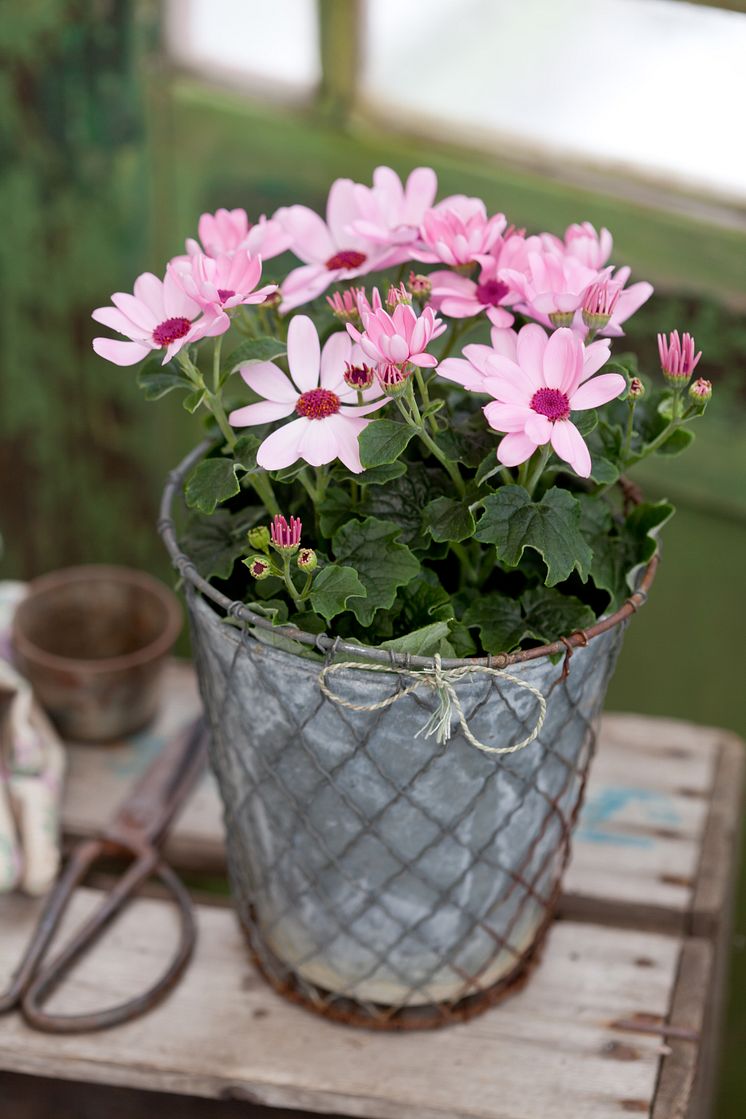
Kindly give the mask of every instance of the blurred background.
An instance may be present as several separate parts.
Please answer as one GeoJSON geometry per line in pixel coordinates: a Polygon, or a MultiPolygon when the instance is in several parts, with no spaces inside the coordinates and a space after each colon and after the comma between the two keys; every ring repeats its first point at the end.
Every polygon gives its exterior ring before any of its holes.
{"type": "MultiPolygon", "coordinates": [[[[722,725],[746,734],[741,630],[746,618],[746,150],[742,139],[746,92],[746,4],[645,0],[239,0],[0,0],[0,118],[2,234],[0,238],[0,444],[2,576],[24,578],[76,561],[117,561],[171,577],[153,524],[163,477],[199,436],[198,423],[168,399],[146,405],[131,370],[116,368],[93,355],[91,312],[147,268],[160,273],[206,210],[242,205],[252,218],[296,201],[322,210],[330,182],[340,175],[367,182],[375,165],[386,162],[402,174],[423,163],[436,167],[443,193],[477,194],[516,225],[562,233],[569,223],[587,219],[615,235],[614,261],[656,284],[656,296],[628,323],[628,340],[648,374],[657,370],[655,331],[688,328],[704,352],[700,372],[714,382],[714,399],[694,447],[682,458],[661,458],[640,468],[638,479],[650,496],[671,498],[680,510],[666,532],[663,562],[650,603],[631,627],[608,706],[722,725]]],[[[718,1119],[741,1119],[746,1112],[746,888],[740,889],[718,1119]]]]}

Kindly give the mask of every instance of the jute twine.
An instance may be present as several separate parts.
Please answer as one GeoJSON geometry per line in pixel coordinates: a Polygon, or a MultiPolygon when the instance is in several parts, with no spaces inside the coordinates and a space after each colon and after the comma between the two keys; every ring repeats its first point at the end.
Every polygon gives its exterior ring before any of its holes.
{"type": "Polygon", "coordinates": [[[319,688],[326,698],[340,706],[352,711],[373,712],[384,709],[422,688],[434,691],[438,699],[438,708],[415,736],[435,736],[439,744],[447,742],[451,735],[452,714],[455,710],[463,735],[470,744],[485,754],[502,755],[515,753],[529,746],[539,735],[546,717],[547,705],[545,697],[536,687],[504,670],[482,665],[471,665],[443,671],[440,654],[434,654],[434,667],[417,671],[379,664],[351,661],[327,664],[319,674],[319,688]],[[518,743],[508,746],[493,746],[480,741],[471,731],[455,688],[456,683],[474,674],[489,676],[510,683],[534,696],[539,706],[537,721],[530,734],[518,743]],[[357,670],[388,673],[410,682],[382,700],[368,704],[353,703],[331,689],[326,681],[331,675],[345,670],[357,670]]]}

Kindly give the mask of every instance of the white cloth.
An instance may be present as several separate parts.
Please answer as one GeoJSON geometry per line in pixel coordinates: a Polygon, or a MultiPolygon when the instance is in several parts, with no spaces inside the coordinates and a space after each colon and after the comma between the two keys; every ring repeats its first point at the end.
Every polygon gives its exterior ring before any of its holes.
{"type": "Polygon", "coordinates": [[[34,698],[29,684],[13,667],[10,640],[10,629],[15,608],[27,591],[24,583],[0,581],[0,893],[16,888],[32,895],[44,894],[55,880],[60,864],[60,807],[65,764],[65,754],[61,740],[34,698]]]}

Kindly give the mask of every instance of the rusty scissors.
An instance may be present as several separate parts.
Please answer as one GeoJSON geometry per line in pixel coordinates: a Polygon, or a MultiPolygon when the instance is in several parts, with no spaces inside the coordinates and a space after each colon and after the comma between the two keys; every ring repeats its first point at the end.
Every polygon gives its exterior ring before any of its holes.
{"type": "Polygon", "coordinates": [[[114,818],[97,836],[83,841],[72,851],[57,882],[47,898],[31,940],[6,992],[0,993],[0,1014],[18,1008],[28,1023],[41,1031],[60,1033],[85,1032],[110,1027],[133,1018],[152,1008],[173,988],[191,958],[196,939],[196,928],[190,896],[177,875],[163,860],[159,849],[171,824],[203,772],[206,759],[206,732],[204,718],[199,718],[187,731],[171,740],[136,783],[115,814],[114,818]],[[99,937],[147,878],[156,878],[174,899],[180,915],[180,935],[175,954],[163,975],[150,990],[114,1007],[88,1013],[69,1015],[47,1013],[42,1007],[72,966],[99,937]],[[92,914],[80,926],[62,950],[47,965],[43,961],[75,890],[100,858],[130,857],[128,868],[92,914]]]}

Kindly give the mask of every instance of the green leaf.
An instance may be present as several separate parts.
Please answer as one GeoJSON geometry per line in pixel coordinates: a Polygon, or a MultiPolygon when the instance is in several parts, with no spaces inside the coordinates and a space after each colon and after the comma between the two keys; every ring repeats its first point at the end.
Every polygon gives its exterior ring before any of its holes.
{"type": "Polygon", "coordinates": [[[440,468],[430,469],[420,462],[408,464],[405,473],[382,486],[371,486],[366,488],[364,503],[360,510],[363,515],[370,515],[396,523],[401,528],[401,542],[413,548],[428,549],[428,554],[432,554],[433,544],[432,538],[422,530],[422,509],[436,497],[442,496],[445,490],[452,493],[453,487],[451,481],[440,468]]]}
{"type": "Polygon", "coordinates": [[[353,506],[352,499],[348,491],[337,486],[330,486],[327,490],[323,500],[318,508],[319,518],[319,528],[322,535],[326,539],[330,539],[338,528],[353,517],[353,506]]]}
{"type": "Polygon", "coordinates": [[[625,522],[618,524],[614,522],[609,508],[604,501],[589,495],[581,495],[581,529],[593,552],[590,574],[596,587],[610,594],[609,610],[614,611],[619,608],[631,589],[635,590],[641,569],[647,564],[657,550],[657,538],[661,528],[673,514],[673,506],[664,501],[652,504],[644,502],[635,508],[625,522]]]}
{"type": "Polygon", "coordinates": [[[396,541],[402,531],[398,524],[369,517],[362,522],[352,521],[339,528],[333,538],[333,550],[337,560],[347,563],[355,569],[367,592],[367,597],[353,600],[349,606],[362,625],[369,625],[378,610],[391,607],[394,603],[398,587],[407,585],[420,572],[420,563],[408,547],[396,541]]]}
{"type": "Polygon", "coordinates": [[[460,501],[445,497],[439,497],[429,503],[423,511],[423,522],[435,541],[444,542],[459,542],[473,536],[475,529],[475,523],[473,515],[467,505],[460,501]]]}
{"type": "Polygon", "coordinates": [[[233,450],[232,455],[234,461],[237,466],[247,473],[251,473],[261,468],[257,467],[256,457],[257,451],[262,441],[259,437],[252,433],[247,433],[239,437],[233,450]]]}
{"type": "Polygon", "coordinates": [[[322,569],[314,579],[310,596],[311,603],[315,612],[323,616],[327,622],[348,608],[348,603],[351,598],[364,599],[367,593],[365,587],[358,577],[357,573],[351,566],[331,565],[322,569]]]}
{"type": "Polygon", "coordinates": [[[694,432],[686,428],[679,427],[663,443],[657,450],[656,454],[675,456],[685,451],[695,438],[694,432]]]}
{"type": "Polygon", "coordinates": [[[549,643],[576,630],[592,625],[596,618],[593,610],[575,597],[564,595],[554,588],[536,587],[527,591],[519,601],[496,593],[488,594],[471,605],[464,615],[464,622],[479,629],[483,647],[488,653],[509,652],[517,648],[526,640],[542,643],[549,643]]]}
{"type": "Polygon", "coordinates": [[[448,621],[439,621],[424,626],[403,636],[386,641],[381,643],[380,647],[397,652],[415,655],[431,655],[439,650],[442,640],[448,638],[450,630],[448,621]]]}
{"type": "Polygon", "coordinates": [[[404,461],[398,461],[368,468],[361,473],[355,474],[346,470],[335,471],[335,479],[344,482],[355,481],[359,486],[377,485],[383,485],[396,478],[400,477],[406,473],[407,465],[404,461]]]}
{"type": "Polygon", "coordinates": [[[186,482],[184,493],[187,507],[207,515],[213,514],[217,505],[241,492],[236,471],[236,465],[231,459],[223,457],[207,459],[198,464],[190,474],[186,482]]]}
{"type": "Polygon", "coordinates": [[[641,503],[635,507],[626,520],[624,534],[631,542],[632,564],[627,571],[626,576],[627,587],[632,591],[636,590],[642,570],[658,551],[658,539],[661,529],[674,514],[675,508],[671,503],[662,500],[655,503],[641,503]]]}
{"type": "Polygon", "coordinates": [[[247,550],[246,531],[266,515],[266,511],[260,506],[252,506],[242,510],[240,514],[233,514],[226,510],[217,510],[212,516],[206,517],[196,514],[192,514],[180,539],[181,548],[191,559],[198,571],[205,578],[228,579],[238,558],[247,550]]]}
{"type": "Polygon", "coordinates": [[[205,394],[204,390],[198,389],[191,392],[183,399],[182,403],[185,410],[192,414],[199,408],[205,398],[205,394]]]}
{"type": "Polygon", "coordinates": [[[224,362],[221,369],[221,382],[233,372],[238,365],[246,362],[269,361],[273,360],[284,355],[286,351],[286,344],[275,338],[267,336],[244,341],[232,352],[224,362]]]}
{"type": "Polygon", "coordinates": [[[602,457],[592,458],[591,480],[599,484],[604,485],[612,484],[618,480],[620,472],[612,462],[602,457]]]}
{"type": "Polygon", "coordinates": [[[479,487],[487,479],[501,470],[501,464],[497,459],[494,451],[490,451],[481,461],[477,469],[474,481],[479,487]]]}
{"type": "Polygon", "coordinates": [[[580,506],[577,500],[569,491],[554,487],[548,490],[539,503],[532,502],[524,488],[517,486],[506,486],[484,499],[484,512],[477,525],[476,538],[482,542],[495,544],[498,561],[517,568],[525,549],[531,549],[540,555],[547,567],[547,585],[552,586],[568,577],[576,569],[583,581],[587,578],[592,558],[591,550],[580,532],[580,506]]]}
{"type": "Polygon", "coordinates": [[[382,418],[371,421],[361,432],[358,438],[361,463],[365,468],[379,466],[395,462],[405,450],[415,433],[413,428],[403,423],[382,418]]]}
{"type": "Polygon", "coordinates": [[[590,409],[580,412],[576,412],[572,414],[572,420],[581,435],[585,437],[591,433],[597,426],[599,417],[596,409],[590,409]]]}
{"type": "Polygon", "coordinates": [[[422,568],[419,574],[398,593],[398,602],[401,608],[397,620],[398,627],[411,631],[430,624],[433,619],[438,621],[454,619],[454,610],[450,594],[441,584],[435,572],[427,568],[422,568]]]}
{"type": "Polygon", "coordinates": [[[153,401],[159,399],[175,389],[189,390],[193,385],[173,361],[164,366],[161,363],[161,359],[157,357],[151,357],[144,362],[137,375],[137,385],[144,390],[146,400],[153,401]]]}

